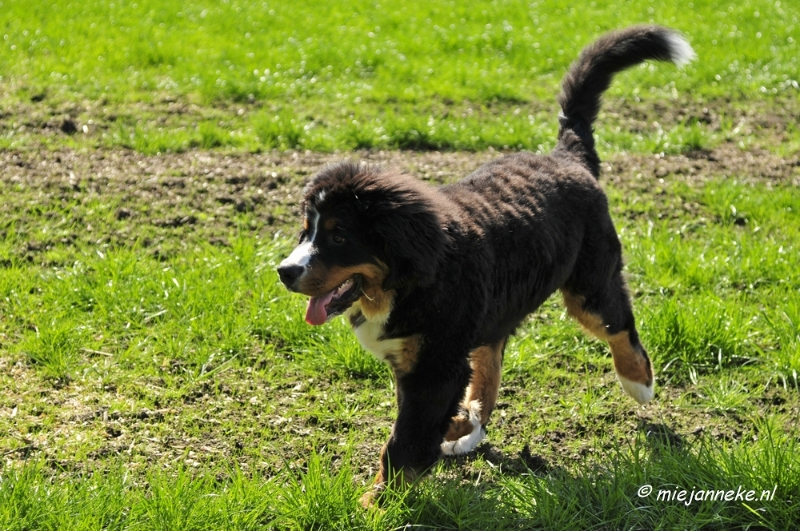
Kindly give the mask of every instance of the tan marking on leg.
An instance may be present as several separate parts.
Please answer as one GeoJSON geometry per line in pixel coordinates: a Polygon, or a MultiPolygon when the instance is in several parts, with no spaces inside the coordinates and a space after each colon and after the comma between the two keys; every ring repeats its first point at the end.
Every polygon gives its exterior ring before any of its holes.
{"type": "Polygon", "coordinates": [[[482,346],[471,352],[470,363],[473,373],[464,402],[465,407],[476,400],[481,404],[481,425],[487,424],[490,416],[496,404],[502,372],[502,354],[505,343],[505,339],[493,345],[482,346]]]}
{"type": "Polygon", "coordinates": [[[574,318],[588,331],[597,337],[601,339],[607,340],[609,336],[606,328],[600,316],[584,310],[583,305],[585,302],[585,297],[574,294],[566,290],[562,290],[563,299],[569,315],[574,318]]]}
{"type": "Polygon", "coordinates": [[[395,384],[395,389],[396,403],[398,411],[399,411],[402,405],[403,399],[403,394],[401,386],[399,384],[399,380],[400,376],[397,371],[393,371],[393,375],[395,384]]]}
{"type": "Polygon", "coordinates": [[[380,502],[380,497],[387,489],[391,489],[396,492],[400,492],[405,488],[412,485],[420,476],[419,472],[413,469],[406,467],[400,471],[394,470],[387,470],[384,464],[385,461],[384,456],[387,451],[387,444],[384,444],[380,453],[379,470],[370,489],[360,497],[359,502],[363,507],[368,508],[380,502]]]}
{"type": "Polygon", "coordinates": [[[403,341],[402,349],[396,353],[387,353],[386,360],[394,370],[396,379],[413,371],[418,359],[418,355],[422,342],[420,335],[415,335],[407,338],[403,341]]]}
{"type": "Polygon", "coordinates": [[[466,412],[467,417],[460,416],[450,421],[452,423],[457,422],[460,424],[462,419],[468,422],[471,428],[463,435],[454,440],[446,440],[440,444],[441,452],[446,455],[460,455],[468,453],[475,449],[485,437],[486,433],[481,423],[481,406],[479,401],[474,400],[468,404],[468,408],[466,412]]]}
{"type": "Polygon", "coordinates": [[[630,340],[630,335],[628,331],[622,331],[613,335],[609,334],[601,316],[584,310],[583,305],[586,298],[574,294],[566,290],[562,290],[564,301],[570,316],[574,317],[584,328],[597,337],[608,342],[611,351],[616,373],[625,392],[631,396],[641,404],[648,402],[653,396],[653,390],[654,376],[650,362],[640,346],[634,346],[630,340]]]}
{"type": "Polygon", "coordinates": [[[445,436],[445,441],[455,441],[469,434],[473,431],[473,426],[468,418],[461,416],[457,416],[452,419],[448,432],[445,436]]]}
{"type": "Polygon", "coordinates": [[[608,338],[608,342],[611,350],[615,368],[618,375],[632,382],[638,383],[647,387],[652,386],[654,379],[651,366],[647,361],[640,348],[635,347],[630,341],[629,332],[623,331],[608,338]]]}
{"type": "Polygon", "coordinates": [[[470,383],[466,390],[462,406],[467,411],[452,418],[451,423],[442,445],[442,451],[446,454],[462,454],[473,450],[484,436],[483,428],[488,422],[497,400],[502,369],[502,354],[505,343],[505,339],[493,345],[485,345],[473,350],[470,356],[472,375],[470,383]]]}

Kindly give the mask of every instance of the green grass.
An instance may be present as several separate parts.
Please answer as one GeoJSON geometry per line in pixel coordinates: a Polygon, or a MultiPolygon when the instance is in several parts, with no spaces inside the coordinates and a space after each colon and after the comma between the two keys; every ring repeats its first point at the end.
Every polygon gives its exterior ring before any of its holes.
{"type": "Polygon", "coordinates": [[[0,145],[15,148],[79,146],[131,148],[149,154],[204,148],[252,151],[275,149],[336,150],[358,148],[440,149],[547,149],[552,146],[557,115],[555,101],[559,80],[580,49],[604,31],[636,23],[657,22],[685,32],[700,59],[682,72],[669,65],[649,65],[625,74],[612,87],[597,139],[600,150],[674,153],[712,147],[728,140],[780,150],[773,138],[763,138],[749,111],[755,105],[784,123],[786,133],[779,145],[798,147],[798,129],[789,116],[797,115],[798,66],[796,34],[800,12],[794,2],[697,0],[690,7],[640,0],[630,3],[596,2],[577,9],[552,0],[529,2],[410,3],[383,5],[355,0],[321,8],[318,2],[150,2],[24,2],[5,0],[0,8],[0,103],[22,118],[6,120],[0,145]],[[57,129],[67,116],[74,120],[78,132],[68,136],[57,129]]]}
{"type": "Polygon", "coordinates": [[[40,463],[4,476],[0,485],[0,521],[8,531],[31,529],[153,529],[157,530],[346,529],[391,529],[407,525],[447,529],[592,528],[624,529],[629,528],[792,529],[796,521],[796,493],[800,487],[796,440],[776,435],[772,427],[763,424],[753,428],[752,434],[761,436],[749,446],[699,444],[695,452],[672,446],[667,440],[638,438],[631,448],[616,453],[609,465],[574,473],[558,470],[544,476],[528,473],[508,476],[495,484],[447,482],[436,487],[427,482],[413,492],[387,500],[382,510],[365,511],[359,508],[351,468],[346,463],[335,468],[330,459],[313,452],[303,472],[288,471],[282,483],[247,474],[239,470],[220,470],[199,477],[181,467],[168,472],[153,472],[138,482],[119,469],[100,475],[83,476],[56,483],[40,463]],[[729,500],[742,493],[734,504],[722,498],[695,499],[694,491],[734,491],[729,500]],[[645,495],[645,486],[653,487],[652,493],[645,495]]]}
{"type": "MultiPolygon", "coordinates": [[[[141,246],[105,249],[65,245],[47,251],[51,265],[25,261],[14,250],[27,245],[27,236],[7,221],[0,273],[3,411],[0,447],[9,460],[0,478],[0,529],[92,529],[383,529],[414,525],[462,529],[573,528],[749,528],[790,529],[797,518],[800,495],[797,428],[799,345],[797,293],[800,277],[791,260],[800,246],[797,188],[710,180],[699,186],[663,184],[681,202],[696,202],[697,214],[659,221],[671,206],[652,207],[619,222],[643,338],[660,375],[655,408],[643,417],[614,382],[606,347],[580,333],[554,297],[508,344],[502,397],[490,431],[490,446],[472,457],[445,461],[417,488],[388,501],[384,512],[366,512],[357,508],[394,410],[388,370],[361,350],[342,321],[311,329],[303,321],[303,298],[284,291],[273,269],[289,247],[283,240],[264,241],[242,232],[231,234],[229,246],[211,246],[189,236],[185,252],[161,259],[141,246]],[[637,490],[648,483],[657,490],[777,489],[776,500],[747,502],[699,501],[692,504],[638,497],[637,490]]],[[[622,190],[610,188],[611,201],[620,212],[635,212],[622,190]]]]}
{"type": "Polygon", "coordinates": [[[34,528],[73,529],[149,529],[168,530],[191,529],[384,529],[411,524],[437,528],[482,529],[554,528],[673,528],[700,527],[717,529],[746,528],[792,529],[797,512],[783,499],[787,492],[797,492],[797,462],[787,459],[787,451],[797,451],[794,441],[773,438],[768,428],[758,432],[765,438],[746,450],[741,447],[711,448],[703,444],[695,454],[659,442],[639,444],[628,453],[616,456],[611,466],[582,472],[574,476],[560,470],[545,477],[527,474],[508,478],[494,485],[446,483],[440,487],[420,486],[417,491],[399,499],[387,501],[383,511],[363,511],[357,505],[358,490],[353,487],[353,476],[347,465],[332,473],[331,462],[312,453],[307,471],[292,475],[282,484],[232,471],[219,480],[219,474],[199,477],[180,468],[172,472],[154,473],[137,485],[121,471],[71,480],[55,488],[48,474],[36,465],[3,478],[1,520],[9,531],[34,528]],[[692,500],[688,493],[701,490],[754,492],[750,501],[727,503],[723,500],[692,500]],[[685,490],[683,501],[659,499],[659,491],[675,493],[685,490]],[[647,496],[638,494],[644,485],[653,486],[653,493],[647,496]]]}

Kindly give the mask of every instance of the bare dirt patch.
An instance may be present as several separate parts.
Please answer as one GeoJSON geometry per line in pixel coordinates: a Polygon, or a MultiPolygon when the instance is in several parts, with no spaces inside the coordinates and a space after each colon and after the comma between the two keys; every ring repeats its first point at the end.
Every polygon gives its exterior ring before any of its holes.
{"type": "MultiPolygon", "coordinates": [[[[106,151],[0,152],[0,183],[7,220],[28,239],[26,245],[14,251],[36,263],[50,263],[55,259],[46,252],[59,245],[109,247],[139,245],[149,248],[154,256],[170,257],[190,243],[207,242],[216,245],[227,245],[232,234],[244,229],[269,239],[279,230],[293,238],[299,213],[298,205],[304,183],[325,164],[345,158],[363,160],[369,163],[393,166],[435,183],[450,182],[462,177],[499,153],[362,151],[343,155],[293,152],[260,154],[201,152],[147,156],[128,150],[106,151]],[[100,209],[108,209],[103,226],[88,221],[100,209]]],[[[607,186],[635,194],[650,194],[659,187],[659,180],[678,180],[695,187],[712,178],[730,178],[755,183],[797,185],[800,180],[800,158],[783,158],[766,151],[742,151],[725,144],[717,149],[676,155],[637,155],[612,157],[604,163],[602,180],[607,186]]]]}
{"type": "Polygon", "coordinates": [[[783,158],[764,150],[742,151],[730,145],[724,145],[712,150],[698,150],[679,155],[646,155],[620,156],[610,159],[605,165],[602,180],[614,186],[621,187],[634,186],[637,181],[645,182],[669,177],[674,180],[681,180],[693,185],[701,184],[710,179],[727,178],[735,178],[740,182],[770,184],[782,183],[796,185],[800,182],[800,157],[796,154],[789,158],[783,158]]]}
{"type": "MultiPolygon", "coordinates": [[[[142,244],[161,254],[175,251],[169,243],[177,236],[223,244],[235,229],[244,227],[268,238],[280,229],[292,233],[299,213],[298,204],[304,183],[325,164],[346,158],[363,160],[369,163],[393,166],[435,183],[451,182],[467,174],[499,153],[365,151],[343,155],[293,152],[260,154],[200,152],[146,156],[127,150],[106,151],[0,152],[0,184],[8,217],[17,222],[17,231],[66,219],[56,241],[31,231],[28,247],[19,251],[33,256],[56,243],[91,243],[98,246],[142,244]],[[81,208],[88,205],[114,207],[107,226],[82,226],[81,208]]],[[[676,155],[637,155],[612,157],[604,163],[602,181],[609,186],[644,192],[657,186],[659,179],[681,180],[696,186],[711,178],[732,178],[747,182],[799,184],[800,180],[800,157],[783,158],[766,151],[742,151],[725,144],[717,149],[676,155]]]]}

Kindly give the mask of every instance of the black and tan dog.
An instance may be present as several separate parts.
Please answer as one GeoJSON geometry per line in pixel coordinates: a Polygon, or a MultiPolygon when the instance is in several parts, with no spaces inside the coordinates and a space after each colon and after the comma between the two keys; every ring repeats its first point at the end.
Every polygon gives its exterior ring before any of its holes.
{"type": "Polygon", "coordinates": [[[559,102],[562,110],[557,145],[551,155],[511,154],[489,163],[455,184],[436,188],[401,173],[360,164],[342,163],[327,167],[312,179],[304,191],[301,243],[277,269],[288,289],[310,296],[305,321],[319,326],[335,315],[345,314],[363,347],[391,365],[397,382],[398,417],[383,451],[374,493],[380,491],[389,480],[412,480],[438,460],[439,455],[469,453],[480,441],[497,399],[504,346],[509,335],[554,292],[560,289],[569,314],[596,336],[608,342],[622,388],[641,404],[653,398],[654,375],[648,355],[640,342],[622,273],[621,247],[598,179],[600,166],[591,131],[602,97],[615,73],[649,59],[670,60],[681,66],[695,55],[687,42],[671,29],[643,25],[608,34],[584,50],[563,81],[559,102]]]}

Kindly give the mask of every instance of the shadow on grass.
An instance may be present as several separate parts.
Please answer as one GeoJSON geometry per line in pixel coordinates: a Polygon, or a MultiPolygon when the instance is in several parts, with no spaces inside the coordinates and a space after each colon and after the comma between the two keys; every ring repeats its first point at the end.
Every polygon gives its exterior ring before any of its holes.
{"type": "MultiPolygon", "coordinates": [[[[756,422],[752,432],[737,443],[715,441],[708,438],[689,440],[664,423],[640,422],[638,435],[630,446],[611,450],[602,461],[591,464],[580,461],[562,466],[555,465],[525,448],[517,454],[505,455],[489,445],[482,445],[474,456],[490,463],[503,473],[495,480],[481,481],[480,475],[443,482],[440,477],[431,478],[409,500],[414,524],[463,529],[685,529],[792,529],[800,514],[797,501],[800,497],[800,461],[796,453],[798,436],[780,432],[769,424],[756,422]]],[[[446,460],[444,471],[466,465],[470,457],[446,460]]]]}
{"type": "Polygon", "coordinates": [[[644,435],[648,442],[648,446],[651,451],[659,451],[665,448],[676,449],[683,449],[687,447],[687,443],[686,439],[664,423],[653,423],[642,420],[638,426],[638,431],[644,435]]]}
{"type": "Polygon", "coordinates": [[[357,484],[356,472],[346,457],[312,451],[305,464],[269,478],[240,470],[194,470],[181,466],[130,476],[121,462],[118,469],[93,473],[56,472],[40,460],[20,469],[0,470],[0,529],[65,528],[67,522],[86,524],[83,528],[127,529],[398,529],[412,527],[443,529],[791,529],[800,518],[800,462],[797,433],[786,433],[765,422],[755,420],[753,430],[737,444],[706,439],[687,440],[666,424],[641,423],[632,444],[609,450],[601,462],[555,465],[529,448],[508,455],[485,443],[472,455],[443,459],[433,474],[409,491],[389,497],[381,510],[363,510],[357,502],[364,489],[357,484]],[[469,461],[482,460],[492,465],[493,473],[470,472],[469,461]],[[740,493],[736,499],[707,496],[718,491],[740,493]],[[741,500],[752,490],[752,499],[741,500]]]}

